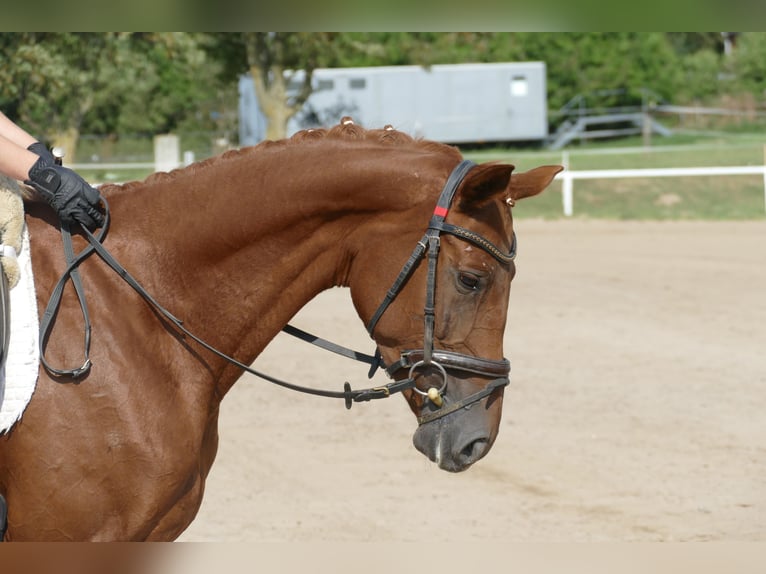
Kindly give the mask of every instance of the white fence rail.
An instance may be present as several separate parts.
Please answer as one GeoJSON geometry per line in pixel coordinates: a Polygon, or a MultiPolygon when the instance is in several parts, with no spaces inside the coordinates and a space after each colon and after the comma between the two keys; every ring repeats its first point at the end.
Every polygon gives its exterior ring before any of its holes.
{"type": "Polygon", "coordinates": [[[766,211],[766,165],[757,166],[733,166],[711,167],[659,168],[625,169],[603,170],[587,170],[571,171],[566,169],[556,176],[562,181],[562,199],[564,216],[569,216],[573,215],[574,191],[574,180],[579,179],[635,178],[666,177],[703,176],[762,175],[764,182],[764,207],[766,211]]]}

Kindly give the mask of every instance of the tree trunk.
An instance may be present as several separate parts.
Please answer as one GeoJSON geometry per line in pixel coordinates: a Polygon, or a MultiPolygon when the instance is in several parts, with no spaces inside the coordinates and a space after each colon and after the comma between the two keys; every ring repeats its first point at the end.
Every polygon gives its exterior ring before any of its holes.
{"type": "Polygon", "coordinates": [[[258,103],[267,120],[266,139],[275,140],[286,138],[287,132],[287,121],[294,115],[296,110],[287,104],[287,86],[283,76],[281,68],[273,68],[273,76],[267,84],[265,80],[262,70],[256,66],[251,66],[250,71],[258,103]]]}

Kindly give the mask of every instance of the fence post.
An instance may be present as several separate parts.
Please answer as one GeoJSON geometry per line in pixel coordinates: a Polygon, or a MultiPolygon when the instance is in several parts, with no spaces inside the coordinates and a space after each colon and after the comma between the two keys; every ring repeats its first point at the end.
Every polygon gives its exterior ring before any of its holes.
{"type": "Polygon", "coordinates": [[[763,176],[764,182],[764,209],[766,212],[766,166],[764,166],[763,176]]]}
{"type": "Polygon", "coordinates": [[[562,192],[563,214],[568,217],[573,215],[573,179],[569,172],[569,152],[562,152],[562,164],[564,168],[562,175],[562,192]]]}
{"type": "Polygon", "coordinates": [[[155,171],[160,172],[167,172],[179,167],[180,161],[180,142],[178,135],[167,134],[165,135],[158,135],[154,137],[154,153],[155,171]]]}
{"type": "Polygon", "coordinates": [[[766,212],[766,143],[764,146],[764,169],[763,173],[764,185],[764,209],[766,212]]]}

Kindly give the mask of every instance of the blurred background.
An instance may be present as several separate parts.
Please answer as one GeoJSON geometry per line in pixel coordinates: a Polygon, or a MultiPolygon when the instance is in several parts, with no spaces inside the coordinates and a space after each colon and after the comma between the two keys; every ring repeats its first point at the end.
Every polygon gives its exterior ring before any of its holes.
{"type": "MultiPolygon", "coordinates": [[[[412,135],[459,145],[467,157],[482,161],[494,159],[513,162],[519,170],[543,163],[564,163],[571,171],[763,166],[766,119],[766,33],[758,32],[224,32],[127,32],[61,33],[9,32],[0,34],[0,110],[48,144],[65,149],[65,160],[95,184],[141,179],[158,169],[170,169],[238,147],[288,136],[299,129],[332,125],[347,114],[369,129],[389,124],[412,135]],[[164,151],[157,151],[157,137],[171,135],[163,140],[164,151]]],[[[763,173],[732,173],[727,177],[687,174],[683,177],[662,177],[660,172],[646,178],[635,174],[605,179],[578,179],[568,215],[625,219],[748,219],[765,217],[763,173]]],[[[554,218],[566,213],[561,194],[551,193],[530,205],[521,216],[554,218]]]]}

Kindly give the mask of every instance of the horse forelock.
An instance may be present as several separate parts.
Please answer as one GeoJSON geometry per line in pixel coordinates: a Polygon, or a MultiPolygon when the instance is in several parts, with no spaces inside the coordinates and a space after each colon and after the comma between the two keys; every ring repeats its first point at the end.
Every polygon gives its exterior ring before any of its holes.
{"type": "Polygon", "coordinates": [[[120,184],[104,184],[101,189],[108,193],[117,189],[129,190],[136,187],[169,181],[192,174],[239,157],[279,150],[287,147],[321,145],[325,142],[346,142],[351,145],[393,146],[428,153],[442,153],[453,156],[458,161],[461,157],[458,149],[442,143],[415,137],[387,126],[381,129],[366,129],[354,123],[342,123],[328,129],[324,128],[305,129],[297,132],[289,138],[275,141],[269,140],[263,141],[255,145],[227,151],[223,153],[168,172],[153,173],[143,180],[132,181],[120,184]]]}

